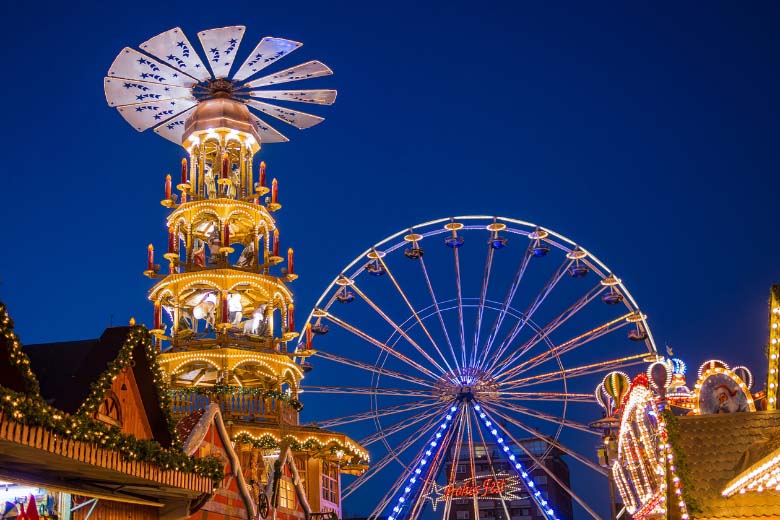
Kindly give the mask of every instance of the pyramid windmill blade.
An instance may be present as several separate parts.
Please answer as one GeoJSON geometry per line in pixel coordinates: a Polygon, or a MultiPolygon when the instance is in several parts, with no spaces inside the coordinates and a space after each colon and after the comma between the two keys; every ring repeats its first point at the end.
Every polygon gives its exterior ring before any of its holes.
{"type": "Polygon", "coordinates": [[[211,79],[211,75],[208,69],[203,63],[181,28],[177,27],[153,37],[140,45],[141,49],[165,62],[172,67],[200,81],[211,79]]]}
{"type": "Polygon", "coordinates": [[[199,32],[198,37],[208,58],[209,64],[216,78],[227,78],[245,30],[245,26],[228,26],[230,27],[217,28],[199,32]]]}
{"type": "Polygon", "coordinates": [[[168,140],[178,145],[182,145],[182,139],[184,132],[184,128],[186,120],[195,109],[195,107],[192,107],[187,110],[179,114],[173,118],[158,126],[154,130],[154,132],[168,140]]]}
{"type": "Polygon", "coordinates": [[[112,77],[144,81],[186,87],[192,87],[197,81],[193,78],[170,67],[133,49],[126,47],[118,55],[109,69],[108,76],[112,77]]]}
{"type": "Polygon", "coordinates": [[[247,100],[246,103],[251,107],[283,121],[299,129],[306,129],[322,122],[324,118],[295,110],[285,108],[254,100],[247,100]]]}
{"type": "Polygon", "coordinates": [[[333,74],[332,70],[319,61],[314,60],[284,70],[249,82],[243,85],[242,88],[252,88],[313,78],[333,74]]]}
{"type": "Polygon", "coordinates": [[[242,81],[251,76],[280,59],[301,47],[302,43],[282,38],[268,37],[264,37],[250,54],[250,55],[233,76],[233,81],[242,81]]]}
{"type": "Polygon", "coordinates": [[[185,87],[172,86],[161,84],[142,81],[137,81],[119,78],[112,78],[106,77],[104,80],[104,90],[109,106],[113,107],[155,101],[175,99],[194,99],[190,89],[185,87]]]}
{"type": "Polygon", "coordinates": [[[330,105],[334,103],[337,95],[337,90],[288,90],[284,91],[280,90],[258,90],[249,92],[249,96],[259,98],[310,103],[325,105],[330,105]]]}
{"type": "Polygon", "coordinates": [[[121,106],[117,108],[121,115],[138,131],[143,131],[153,126],[166,121],[197,104],[194,100],[165,100],[121,106]]]}
{"type": "Polygon", "coordinates": [[[274,143],[287,142],[290,140],[272,127],[268,125],[258,117],[253,115],[253,124],[261,139],[261,144],[266,143],[274,143]]]}

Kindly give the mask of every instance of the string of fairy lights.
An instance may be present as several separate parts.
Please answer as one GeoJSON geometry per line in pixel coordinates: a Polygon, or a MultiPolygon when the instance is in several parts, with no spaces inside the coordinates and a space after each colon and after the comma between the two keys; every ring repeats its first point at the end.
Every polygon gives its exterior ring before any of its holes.
{"type": "Polygon", "coordinates": [[[688,505],[683,495],[683,488],[669,436],[669,428],[665,419],[666,413],[661,410],[646,374],[641,374],[632,381],[630,389],[623,403],[621,427],[618,436],[618,459],[612,465],[612,471],[615,483],[628,511],[634,520],[641,520],[657,515],[665,515],[670,507],[678,507],[681,520],[689,520],[688,505]]]}
{"type": "Polygon", "coordinates": [[[771,289],[770,293],[769,310],[769,340],[768,345],[769,367],[767,381],[767,410],[776,410],[780,389],[780,285],[774,285],[771,289]]]}

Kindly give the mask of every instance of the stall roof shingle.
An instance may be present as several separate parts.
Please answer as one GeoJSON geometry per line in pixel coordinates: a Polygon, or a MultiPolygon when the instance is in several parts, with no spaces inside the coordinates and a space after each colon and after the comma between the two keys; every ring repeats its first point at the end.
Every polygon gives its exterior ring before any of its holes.
{"type": "Polygon", "coordinates": [[[685,489],[686,493],[695,499],[703,511],[691,516],[696,519],[747,518],[763,519],[780,518],[780,493],[775,492],[751,493],[724,498],[721,493],[726,484],[737,475],[778,446],[780,439],[780,412],[746,412],[742,413],[678,417],[680,447],[684,453],[689,479],[692,484],[691,489],[685,489]]]}

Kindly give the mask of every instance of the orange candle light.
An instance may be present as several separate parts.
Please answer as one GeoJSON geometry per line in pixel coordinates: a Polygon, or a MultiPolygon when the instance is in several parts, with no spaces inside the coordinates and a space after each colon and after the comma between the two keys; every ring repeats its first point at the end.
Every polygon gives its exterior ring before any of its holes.
{"type": "Polygon", "coordinates": [[[312,337],[311,324],[307,322],[306,329],[306,340],[305,345],[307,350],[311,350],[312,348],[312,337]]]}
{"type": "Polygon", "coordinates": [[[274,229],[273,240],[273,256],[278,257],[279,255],[279,233],[278,229],[274,229]]]}
{"type": "Polygon", "coordinates": [[[275,205],[278,201],[278,183],[277,179],[274,178],[272,181],[271,194],[271,202],[275,205]]]}
{"type": "Polygon", "coordinates": [[[261,187],[267,186],[266,185],[266,163],[262,160],[260,164],[259,175],[259,183],[261,187]]]}
{"type": "Polygon", "coordinates": [[[165,189],[165,197],[166,201],[171,199],[171,176],[169,173],[167,176],[166,174],[165,189]]]}
{"type": "Polygon", "coordinates": [[[288,332],[294,332],[295,328],[294,319],[294,305],[289,303],[288,308],[288,332]]]}
{"type": "Polygon", "coordinates": [[[292,248],[289,248],[287,253],[288,273],[289,274],[294,274],[294,252],[292,248]]]}
{"type": "Polygon", "coordinates": [[[182,184],[186,184],[188,175],[187,168],[187,162],[186,158],[183,158],[181,162],[181,182],[182,184]]]}
{"type": "Polygon", "coordinates": [[[154,303],[154,329],[161,329],[161,306],[159,301],[158,301],[154,303]]]}
{"type": "Polygon", "coordinates": [[[151,242],[148,246],[147,259],[147,270],[152,271],[154,267],[154,248],[151,242]]]}

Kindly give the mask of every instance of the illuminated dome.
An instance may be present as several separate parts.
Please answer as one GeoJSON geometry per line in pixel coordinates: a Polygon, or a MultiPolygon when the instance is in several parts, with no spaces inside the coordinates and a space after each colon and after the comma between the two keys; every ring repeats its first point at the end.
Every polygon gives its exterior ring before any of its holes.
{"type": "Polygon", "coordinates": [[[252,116],[247,106],[239,102],[229,98],[227,92],[214,98],[204,101],[198,105],[186,121],[184,126],[183,143],[194,133],[222,128],[230,129],[250,135],[258,143],[262,140],[252,123],[252,116]]]}

